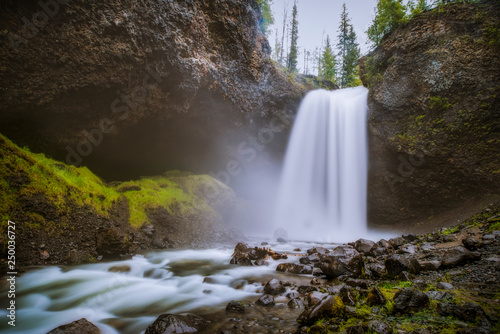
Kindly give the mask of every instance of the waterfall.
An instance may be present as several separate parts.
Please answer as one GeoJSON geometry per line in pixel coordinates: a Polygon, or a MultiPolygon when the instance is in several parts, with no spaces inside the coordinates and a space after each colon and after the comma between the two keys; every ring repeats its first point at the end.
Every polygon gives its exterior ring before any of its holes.
{"type": "Polygon", "coordinates": [[[366,126],[368,90],[364,86],[333,91],[319,90],[309,92],[302,102],[291,135],[285,159],[284,167],[276,207],[274,222],[275,227],[285,229],[290,240],[309,240],[330,242],[351,241],[364,235],[367,231],[366,224],[367,153],[367,133],[366,126]]]}

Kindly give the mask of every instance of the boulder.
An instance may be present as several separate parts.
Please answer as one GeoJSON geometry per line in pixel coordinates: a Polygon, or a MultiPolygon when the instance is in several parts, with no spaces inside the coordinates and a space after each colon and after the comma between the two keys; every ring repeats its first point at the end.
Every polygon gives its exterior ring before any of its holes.
{"type": "Polygon", "coordinates": [[[354,244],[354,248],[359,252],[363,254],[368,254],[372,248],[376,245],[373,241],[365,239],[358,239],[354,244]]]}
{"type": "Polygon", "coordinates": [[[396,238],[392,238],[388,241],[391,246],[395,249],[399,249],[398,248],[406,243],[405,239],[402,238],[404,237],[394,237],[396,238]]]}
{"type": "Polygon", "coordinates": [[[236,251],[233,255],[232,259],[230,260],[230,264],[238,265],[243,266],[253,266],[253,264],[250,258],[248,253],[245,253],[240,251],[236,251]]]}
{"type": "Polygon", "coordinates": [[[264,293],[271,295],[278,295],[284,293],[286,290],[281,281],[275,278],[274,278],[269,281],[268,281],[264,287],[264,293]]]}
{"type": "Polygon", "coordinates": [[[358,277],[362,274],[363,262],[361,254],[353,248],[348,246],[338,246],[333,251],[328,254],[319,256],[321,260],[318,266],[328,278],[335,278],[343,275],[347,275],[355,278],[358,277]]]}
{"type": "Polygon", "coordinates": [[[186,315],[162,314],[156,319],[154,323],[147,327],[145,334],[168,334],[191,333],[196,333],[203,329],[207,324],[208,322],[202,318],[198,316],[190,314],[186,315]]]}
{"type": "Polygon", "coordinates": [[[454,267],[460,265],[480,259],[480,255],[470,251],[465,248],[461,246],[457,246],[459,247],[455,247],[445,250],[441,255],[443,267],[448,268],[454,267]]]}
{"type": "Polygon", "coordinates": [[[416,289],[404,288],[395,294],[393,300],[394,306],[394,310],[401,313],[407,313],[413,311],[419,310],[429,304],[429,297],[422,292],[416,289]]]}
{"type": "Polygon", "coordinates": [[[438,289],[445,290],[450,290],[454,289],[454,287],[451,283],[443,282],[439,282],[434,286],[438,289]]]}
{"type": "Polygon", "coordinates": [[[315,248],[308,249],[307,252],[308,255],[316,254],[328,254],[330,251],[327,249],[323,247],[313,247],[315,248]]]}
{"type": "Polygon", "coordinates": [[[46,334],[100,334],[101,332],[98,327],[97,327],[86,319],[83,318],[68,324],[60,326],[54,329],[46,334]]]}
{"type": "Polygon", "coordinates": [[[486,316],[484,311],[477,303],[469,302],[463,305],[459,305],[449,302],[442,302],[437,305],[437,311],[439,315],[446,316],[452,316],[460,320],[470,322],[475,322],[486,316]]]}
{"type": "Polygon", "coordinates": [[[296,321],[303,325],[309,326],[313,324],[317,321],[323,318],[333,318],[342,316],[345,306],[340,298],[340,297],[331,295],[326,297],[321,301],[313,307],[301,313],[296,321]]]}
{"type": "Polygon", "coordinates": [[[412,256],[408,254],[391,254],[385,261],[385,266],[387,270],[389,276],[394,278],[400,274],[405,271],[409,271],[417,273],[421,270],[420,265],[418,261],[412,256]]]}
{"type": "Polygon", "coordinates": [[[383,276],[386,272],[386,268],[384,264],[382,263],[376,262],[372,262],[374,263],[369,263],[365,265],[365,273],[369,271],[371,276],[375,278],[379,278],[383,276]]]}
{"type": "Polygon", "coordinates": [[[462,243],[467,250],[471,251],[475,251],[482,246],[481,242],[476,240],[476,239],[470,237],[465,239],[464,240],[463,238],[462,243]]]}
{"type": "Polygon", "coordinates": [[[434,271],[438,270],[441,266],[442,265],[441,261],[436,260],[433,260],[429,261],[419,261],[419,264],[422,271],[434,271]]]}
{"type": "Polygon", "coordinates": [[[304,286],[299,286],[297,290],[299,294],[303,294],[301,295],[307,294],[314,291],[318,291],[318,288],[317,288],[313,286],[309,286],[303,285],[304,286]]]}

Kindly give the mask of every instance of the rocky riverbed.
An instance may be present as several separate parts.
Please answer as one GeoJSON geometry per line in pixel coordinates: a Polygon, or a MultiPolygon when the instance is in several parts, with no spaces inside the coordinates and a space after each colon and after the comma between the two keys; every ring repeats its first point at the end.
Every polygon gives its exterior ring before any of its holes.
{"type": "MultiPolygon", "coordinates": [[[[282,239],[278,242],[264,242],[253,246],[243,243],[237,245],[232,256],[231,264],[257,271],[269,266],[276,266],[276,272],[261,276],[252,283],[257,293],[239,300],[230,301],[225,308],[200,308],[193,314],[162,314],[145,330],[147,334],[168,333],[353,333],[495,333],[499,332],[500,300],[500,206],[496,204],[457,226],[426,235],[406,235],[386,240],[375,241],[360,239],[353,243],[338,245],[326,244],[309,248],[303,243],[292,251],[276,251],[272,249],[292,249],[296,244],[282,239]]],[[[206,275],[203,283],[216,282],[219,278],[206,275]]]]}

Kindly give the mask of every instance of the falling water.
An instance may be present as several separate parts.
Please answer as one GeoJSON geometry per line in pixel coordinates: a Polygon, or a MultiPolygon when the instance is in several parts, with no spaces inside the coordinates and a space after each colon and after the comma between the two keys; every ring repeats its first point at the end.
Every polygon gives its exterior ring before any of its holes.
{"type": "Polygon", "coordinates": [[[311,240],[332,242],[349,241],[365,235],[366,231],[367,144],[366,118],[367,112],[367,88],[357,87],[333,91],[319,90],[309,93],[302,102],[293,128],[286,156],[275,216],[275,226],[283,228],[291,240],[311,240]]]}

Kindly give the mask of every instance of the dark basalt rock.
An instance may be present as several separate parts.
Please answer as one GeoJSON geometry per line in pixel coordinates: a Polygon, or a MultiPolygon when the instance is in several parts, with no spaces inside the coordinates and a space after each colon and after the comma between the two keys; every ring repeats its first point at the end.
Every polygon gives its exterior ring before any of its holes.
{"type": "Polygon", "coordinates": [[[459,246],[444,251],[441,256],[442,258],[442,265],[447,268],[449,268],[464,264],[468,262],[475,261],[480,259],[480,255],[470,251],[463,247],[459,246]]]}
{"type": "Polygon", "coordinates": [[[297,274],[312,274],[313,268],[310,266],[298,264],[290,263],[282,263],[278,265],[276,269],[277,271],[286,272],[297,274]]]}
{"type": "Polygon", "coordinates": [[[358,277],[362,274],[363,262],[361,254],[353,248],[349,246],[337,246],[334,250],[327,254],[319,256],[321,262],[317,265],[327,277],[334,278],[344,275],[355,277],[358,277]]]}
{"type": "Polygon", "coordinates": [[[101,332],[98,327],[93,324],[83,317],[82,319],[73,322],[69,324],[63,325],[47,333],[48,334],[100,334],[101,332]]]}
{"type": "Polygon", "coordinates": [[[6,33],[0,44],[0,70],[0,132],[35,151],[41,151],[59,160],[85,164],[107,180],[138,178],[142,175],[155,175],[174,169],[198,172],[225,171],[229,157],[227,147],[242,144],[241,149],[260,149],[265,141],[267,149],[280,154],[284,151],[290,125],[288,114],[293,114],[305,91],[304,87],[291,81],[276,68],[270,58],[271,48],[259,26],[262,15],[254,0],[220,2],[208,0],[192,1],[175,0],[166,2],[122,0],[110,2],[93,2],[74,0],[67,6],[59,2],[57,13],[27,38],[22,18],[30,19],[45,11],[37,3],[7,0],[0,3],[0,18],[6,33]],[[272,143],[258,138],[272,134],[272,143]],[[169,159],[159,159],[159,153],[169,159]]]}
{"type": "Polygon", "coordinates": [[[385,265],[389,276],[391,277],[395,277],[399,275],[405,271],[411,271],[417,273],[420,271],[420,265],[418,261],[412,256],[408,254],[393,254],[388,257],[385,261],[385,265]]]}
{"type": "Polygon", "coordinates": [[[145,334],[168,334],[191,333],[196,333],[209,323],[201,317],[189,314],[190,315],[184,315],[162,314],[156,319],[154,323],[147,327],[145,334]]]}
{"type": "Polygon", "coordinates": [[[426,231],[430,232],[439,224],[445,224],[455,213],[474,215],[486,203],[497,198],[500,185],[500,176],[497,172],[500,161],[500,154],[491,154],[498,151],[498,106],[500,102],[500,59],[498,55],[498,39],[491,36],[489,30],[500,23],[500,7],[494,0],[471,4],[456,4],[423,13],[387,36],[378,47],[360,61],[360,72],[364,85],[370,88],[368,103],[370,111],[369,132],[368,219],[373,224],[400,224],[401,228],[409,230],[418,222],[418,232],[426,231]]]}
{"type": "Polygon", "coordinates": [[[404,288],[396,293],[393,300],[394,304],[394,308],[396,312],[406,313],[417,310],[428,305],[429,303],[429,297],[422,292],[416,289],[404,288]]]}
{"type": "Polygon", "coordinates": [[[285,288],[280,280],[274,278],[269,281],[268,281],[264,287],[264,292],[267,294],[274,295],[278,295],[284,293],[286,289],[285,288]]]}
{"type": "Polygon", "coordinates": [[[268,294],[263,294],[256,302],[256,304],[263,306],[273,306],[275,305],[273,296],[268,294]]]}
{"type": "Polygon", "coordinates": [[[367,301],[368,305],[373,306],[380,305],[384,305],[386,301],[386,299],[379,289],[376,287],[374,287],[369,293],[367,297],[367,301]]]}

